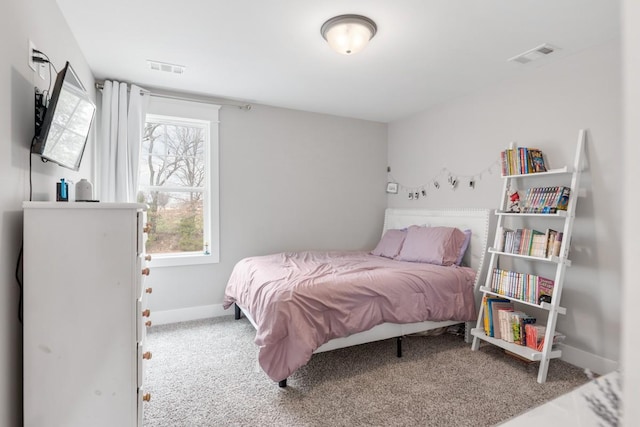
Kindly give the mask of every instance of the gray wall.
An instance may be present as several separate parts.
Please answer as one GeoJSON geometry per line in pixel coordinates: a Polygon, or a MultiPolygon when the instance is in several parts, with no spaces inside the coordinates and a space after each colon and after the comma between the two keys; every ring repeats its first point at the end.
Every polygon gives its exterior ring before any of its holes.
{"type": "MultiPolygon", "coordinates": [[[[621,92],[620,82],[621,52],[618,40],[538,68],[532,68],[520,77],[407,118],[389,124],[389,161],[394,178],[406,185],[418,185],[430,180],[443,166],[463,176],[476,174],[495,161],[500,151],[513,141],[525,146],[537,146],[547,154],[553,168],[572,164],[580,127],[588,129],[587,156],[589,167],[583,178],[586,196],[579,199],[570,256],[574,264],[567,271],[561,305],[567,307],[567,315],[559,316],[558,329],[567,335],[566,359],[598,371],[611,369],[619,359],[620,327],[622,210],[621,203],[625,197],[622,191],[621,92]]],[[[431,188],[426,199],[411,201],[403,194],[389,196],[389,206],[459,207],[470,206],[497,208],[501,195],[501,180],[495,167],[493,174],[484,174],[473,191],[463,184],[454,191],[444,185],[438,191],[431,188]]]]}
{"type": "Polygon", "coordinates": [[[221,256],[219,264],[173,267],[154,267],[150,279],[154,290],[149,302],[152,312],[221,304],[228,278],[235,263],[244,257],[292,250],[372,249],[380,237],[386,200],[385,190],[387,153],[385,124],[258,105],[249,111],[223,106],[220,112],[220,203],[221,256]]]}
{"type": "MultiPolygon", "coordinates": [[[[640,78],[640,27],[637,23],[640,19],[640,3],[635,0],[624,0],[623,5],[622,17],[623,35],[623,69],[625,140],[623,149],[624,157],[624,194],[637,194],[638,183],[637,163],[640,158],[640,119],[640,78]]],[[[636,232],[624,233],[624,248],[623,252],[624,264],[623,321],[623,336],[622,355],[624,391],[624,425],[629,426],[636,424],[640,418],[640,405],[634,405],[640,395],[640,366],[638,362],[637,308],[640,297],[640,286],[638,286],[638,267],[640,263],[640,244],[636,232]]],[[[634,230],[637,226],[640,203],[638,197],[623,197],[624,230],[634,230]]]]}
{"type": "MultiPolygon", "coordinates": [[[[87,89],[94,95],[92,75],[55,2],[47,0],[0,1],[0,56],[2,63],[0,70],[0,172],[0,180],[4,183],[0,196],[2,212],[2,221],[0,245],[0,270],[1,274],[0,297],[0,379],[0,426],[21,426],[22,408],[22,350],[21,327],[17,319],[18,296],[18,286],[14,277],[15,266],[22,238],[22,201],[29,199],[29,146],[34,133],[34,87],[47,88],[49,81],[40,79],[27,65],[29,38],[35,43],[38,49],[46,53],[59,71],[69,60],[87,89]]],[[[53,164],[43,164],[37,157],[33,156],[33,178],[34,200],[50,200],[55,198],[55,182],[64,177],[75,181],[80,177],[91,178],[93,150],[90,146],[83,160],[81,171],[76,173],[53,164]]]]}

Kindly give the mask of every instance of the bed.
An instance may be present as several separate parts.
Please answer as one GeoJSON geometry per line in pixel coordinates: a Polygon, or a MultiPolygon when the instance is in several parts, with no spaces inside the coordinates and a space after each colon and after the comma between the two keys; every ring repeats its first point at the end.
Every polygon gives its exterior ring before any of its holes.
{"type": "Polygon", "coordinates": [[[401,231],[407,236],[434,230],[452,233],[450,239],[458,244],[463,230],[469,235],[468,245],[459,264],[436,265],[407,257],[411,245],[408,236],[400,246],[402,254],[378,256],[362,251],[345,251],[284,253],[245,258],[236,264],[227,285],[223,304],[225,309],[235,305],[236,319],[244,315],[257,330],[255,341],[259,348],[258,361],[265,373],[282,387],[286,386],[287,377],[311,358],[312,354],[384,339],[396,338],[397,357],[401,357],[401,337],[458,324],[475,322],[479,294],[478,287],[486,273],[484,258],[488,237],[490,211],[485,209],[386,209],[381,241],[374,251],[379,251],[384,240],[401,231]]]}

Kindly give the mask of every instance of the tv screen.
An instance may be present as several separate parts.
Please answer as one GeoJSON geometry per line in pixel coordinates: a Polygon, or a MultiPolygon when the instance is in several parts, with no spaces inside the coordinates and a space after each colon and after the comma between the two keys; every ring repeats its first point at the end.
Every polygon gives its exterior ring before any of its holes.
{"type": "Polygon", "coordinates": [[[36,129],[36,137],[31,149],[32,153],[40,154],[44,160],[54,162],[61,166],[74,170],[78,170],[85,149],[96,108],[69,62],[66,62],[65,67],[58,73],[54,87],[43,117],[40,129],[36,129]]]}

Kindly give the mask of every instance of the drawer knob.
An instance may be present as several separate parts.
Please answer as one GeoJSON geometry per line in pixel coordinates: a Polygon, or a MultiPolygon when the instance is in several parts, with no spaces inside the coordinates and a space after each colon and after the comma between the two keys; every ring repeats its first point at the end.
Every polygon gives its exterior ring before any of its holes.
{"type": "Polygon", "coordinates": [[[146,293],[151,294],[152,292],[152,288],[150,287],[148,288],[146,288],[145,291],[146,293]]]}
{"type": "Polygon", "coordinates": [[[151,400],[151,394],[149,393],[145,393],[142,398],[143,401],[148,402],[151,400]]]}
{"type": "Polygon", "coordinates": [[[150,317],[150,313],[151,313],[149,309],[144,309],[146,310],[142,311],[142,316],[145,317],[150,317]]]}
{"type": "Polygon", "coordinates": [[[152,357],[152,353],[150,351],[146,351],[148,352],[145,352],[142,356],[143,359],[150,360],[152,357]]]}
{"type": "Polygon", "coordinates": [[[146,267],[147,268],[142,269],[142,275],[148,276],[150,273],[150,268],[146,267]]]}
{"type": "Polygon", "coordinates": [[[151,261],[152,257],[150,254],[146,254],[144,258],[147,261],[151,261]]]}
{"type": "Polygon", "coordinates": [[[149,320],[145,322],[146,327],[151,327],[152,325],[152,321],[149,320]]]}

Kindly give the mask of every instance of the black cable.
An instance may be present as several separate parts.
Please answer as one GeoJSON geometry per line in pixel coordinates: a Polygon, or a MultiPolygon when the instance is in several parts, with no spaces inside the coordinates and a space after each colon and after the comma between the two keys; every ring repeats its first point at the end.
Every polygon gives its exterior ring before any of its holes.
{"type": "Polygon", "coordinates": [[[33,187],[32,182],[32,150],[31,152],[34,143],[35,143],[37,137],[35,135],[32,140],[31,145],[29,152],[29,201],[32,201],[32,191],[33,187]]]}
{"type": "Polygon", "coordinates": [[[19,294],[18,315],[18,319],[21,324],[23,323],[23,317],[22,313],[23,303],[22,304],[23,297],[22,274],[22,262],[23,248],[24,244],[22,241],[16,265],[15,276],[17,282],[19,287],[19,294]]]}
{"type": "MultiPolygon", "coordinates": [[[[19,290],[18,318],[20,323],[23,324],[23,290],[22,275],[23,271],[21,267],[22,267],[22,259],[23,255],[24,241],[22,241],[21,246],[17,260],[16,265],[15,274],[15,278],[18,284],[19,290]]],[[[32,158],[31,147],[29,153],[29,201],[32,201],[32,192],[33,187],[32,184],[32,158]]],[[[32,147],[36,139],[36,137],[34,136],[31,143],[32,147]]]]}
{"type": "Polygon", "coordinates": [[[49,85],[48,92],[50,95],[51,91],[52,79],[52,74],[51,70],[53,67],[53,69],[57,75],[58,71],[49,58],[45,53],[34,48],[33,53],[34,54],[40,55],[45,58],[39,58],[33,57],[33,60],[39,62],[45,62],[49,64],[49,85]]]}

